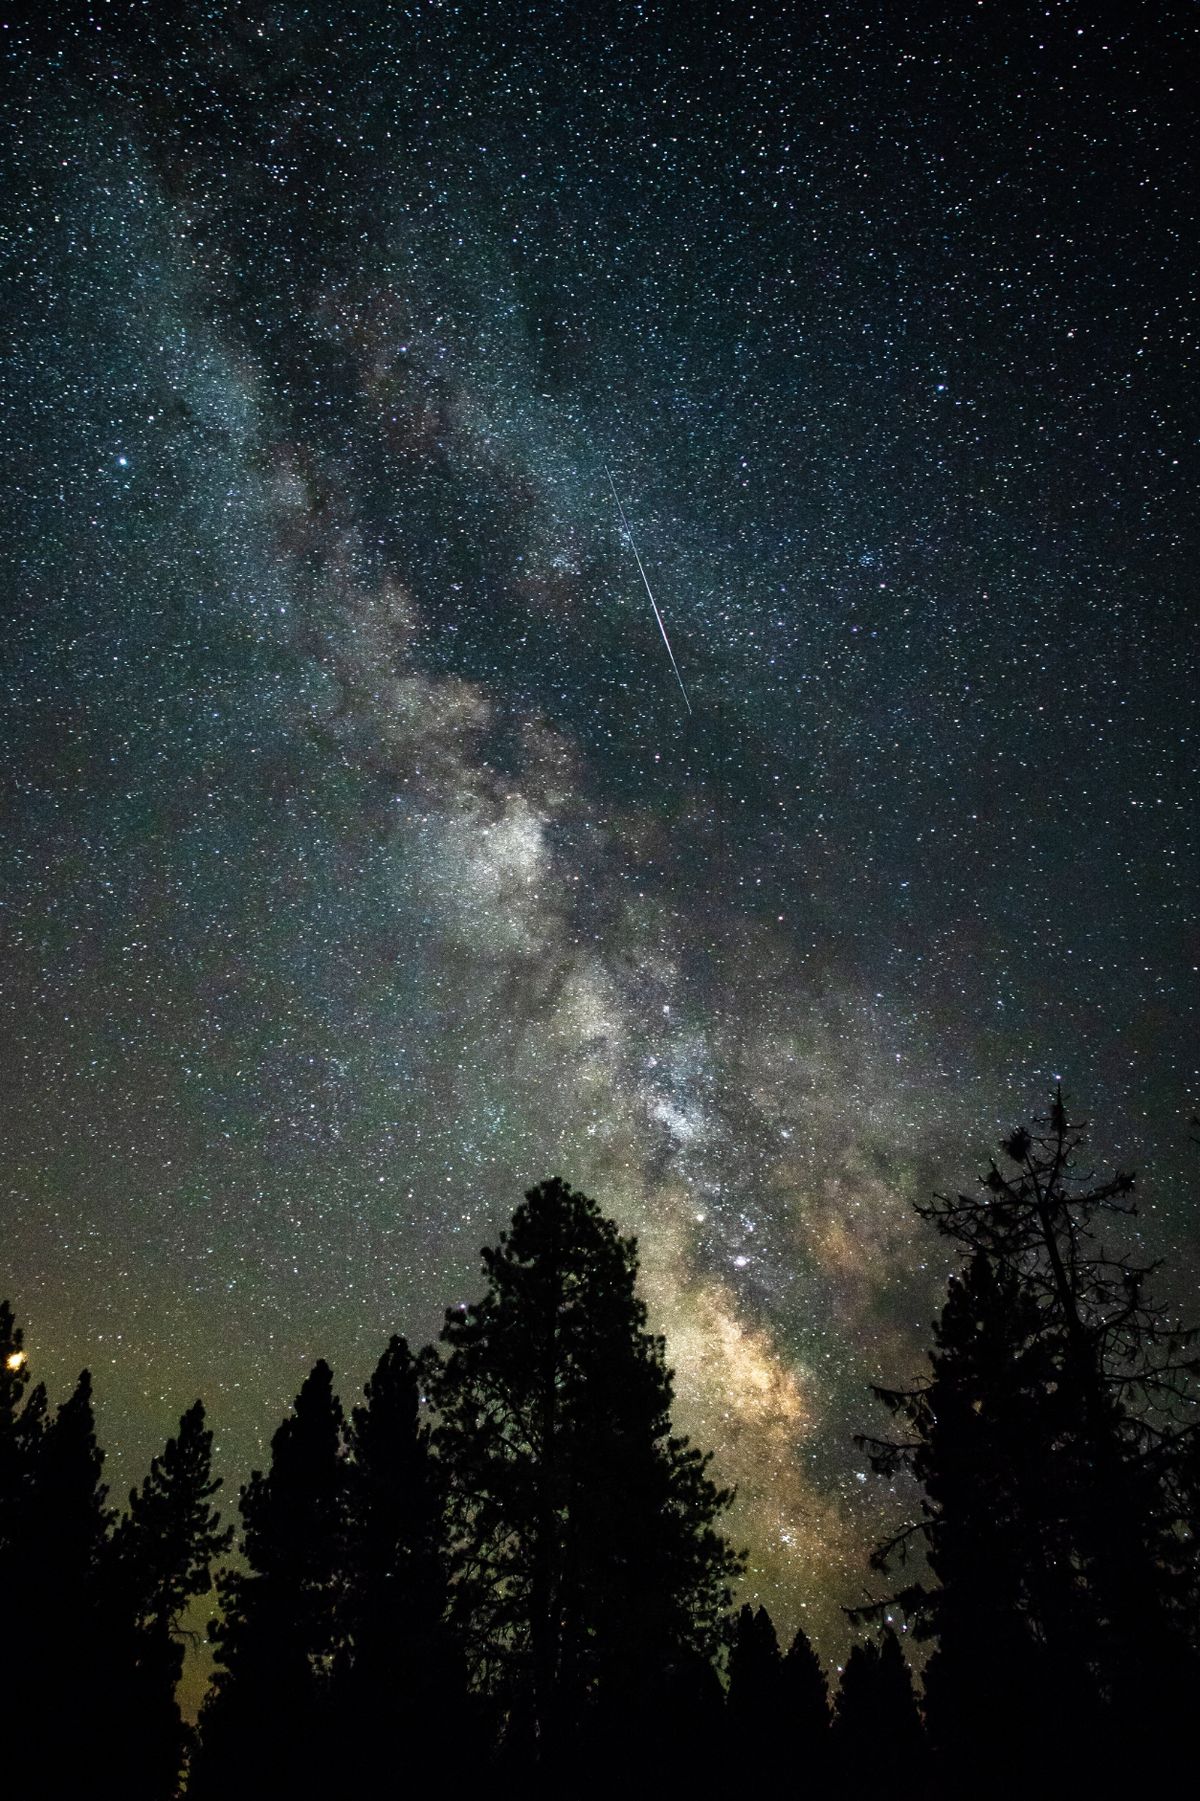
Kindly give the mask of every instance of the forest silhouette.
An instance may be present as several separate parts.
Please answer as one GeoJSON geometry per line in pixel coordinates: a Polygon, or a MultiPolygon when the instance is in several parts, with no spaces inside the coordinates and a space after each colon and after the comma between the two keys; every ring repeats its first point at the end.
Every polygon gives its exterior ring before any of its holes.
{"type": "Polygon", "coordinates": [[[481,1782],[551,1795],[753,1790],[785,1795],[1123,1793],[1136,1781],[1161,1781],[1189,1753],[1198,1673],[1200,1446],[1196,1341],[1153,1298],[1154,1266],[1134,1259],[1133,1178],[1081,1175],[1082,1136],[1057,1092],[1046,1117],[1010,1135],[975,1196],[936,1197],[918,1211],[959,1254],[920,1385],[876,1391],[899,1427],[896,1438],[861,1440],[885,1480],[904,1473],[919,1498],[917,1517],[873,1554],[881,1594],[853,1614],[859,1637],[833,1685],[803,1631],[782,1648],[767,1611],[733,1604],[744,1562],[721,1528],[732,1495],[715,1480],[711,1458],[672,1430],[672,1373],[637,1292],[638,1249],[590,1199],[556,1178],[531,1189],[483,1263],[483,1298],[447,1314],[439,1344],[415,1352],[394,1336],[349,1414],[319,1360],[238,1499],[239,1527],[221,1523],[205,1409],[196,1401],[120,1514],[108,1506],[87,1371],[55,1411],[31,1379],[21,1331],[7,1302],[0,1306],[0,1714],[6,1794],[33,1800],[390,1797],[481,1782]],[[213,1591],[215,1680],[193,1728],[177,1707],[186,1610],[213,1591]],[[918,1685],[901,1640],[920,1646],[918,1685]]]}

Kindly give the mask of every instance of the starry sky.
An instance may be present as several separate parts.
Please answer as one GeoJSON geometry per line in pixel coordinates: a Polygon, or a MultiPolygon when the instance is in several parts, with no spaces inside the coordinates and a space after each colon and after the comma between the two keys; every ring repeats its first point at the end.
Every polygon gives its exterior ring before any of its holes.
{"type": "Polygon", "coordinates": [[[974,1177],[1000,1133],[1037,1109],[1060,1074],[1109,1158],[1140,1169],[1147,1238],[1183,1298],[1196,1295],[1197,901],[1195,242],[1194,10],[1180,5],[646,4],[155,4],[65,7],[51,26],[8,21],[7,58],[2,705],[3,1271],[38,1370],[60,1391],[88,1363],[118,1492],[201,1392],[228,1479],[244,1477],[315,1357],[328,1356],[348,1401],[395,1329],[420,1342],[481,1285],[478,1258],[531,1182],[559,1172],[641,1238],[644,1290],[677,1372],[678,1416],[739,1490],[731,1531],[752,1552],[746,1593],[837,1655],[873,1537],[903,1502],[869,1477],[851,1434],[876,1424],[867,1384],[916,1372],[949,1263],[910,1203],[974,1177]],[[611,471],[686,686],[685,706],[605,473],[611,471]]]}

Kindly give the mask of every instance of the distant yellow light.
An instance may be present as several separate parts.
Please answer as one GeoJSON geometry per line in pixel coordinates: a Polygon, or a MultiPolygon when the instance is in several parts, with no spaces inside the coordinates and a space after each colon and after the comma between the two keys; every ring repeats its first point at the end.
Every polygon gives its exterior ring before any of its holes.
{"type": "Polygon", "coordinates": [[[11,1372],[15,1372],[21,1369],[26,1361],[26,1353],[22,1350],[15,1350],[8,1354],[5,1360],[5,1366],[11,1372]]]}

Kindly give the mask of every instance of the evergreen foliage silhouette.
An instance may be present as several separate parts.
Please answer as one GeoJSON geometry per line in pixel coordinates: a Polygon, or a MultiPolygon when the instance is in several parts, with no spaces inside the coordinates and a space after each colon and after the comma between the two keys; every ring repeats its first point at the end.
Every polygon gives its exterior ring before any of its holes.
{"type": "Polygon", "coordinates": [[[84,1371],[70,1397],[49,1417],[43,1387],[29,1390],[23,1340],[7,1302],[0,1307],[0,1597],[5,1633],[13,1652],[0,1689],[0,1742],[5,1745],[4,1774],[9,1791],[33,1801],[80,1793],[123,1801],[165,1801],[175,1793],[183,1746],[182,1726],[174,1694],[179,1659],[173,1645],[157,1646],[141,1613],[120,1531],[113,1536],[93,1416],[90,1375],[84,1371]],[[49,1695],[69,1729],[42,1734],[30,1730],[49,1695]]]}
{"type": "Polygon", "coordinates": [[[225,1571],[219,1585],[224,1612],[209,1628],[219,1665],[212,1692],[202,1712],[200,1745],[188,1795],[220,1797],[240,1793],[302,1797],[337,1792],[339,1777],[332,1690],[334,1661],[340,1642],[346,1510],[343,1417],[328,1364],[319,1360],[301,1388],[292,1411],[273,1436],[269,1471],[255,1471],[240,1493],[242,1566],[225,1571]]]}
{"type": "Polygon", "coordinates": [[[589,1737],[601,1763],[616,1721],[647,1747],[670,1710],[700,1706],[738,1561],[715,1525],[729,1499],[707,1476],[707,1459],[670,1431],[672,1384],[662,1341],[645,1331],[646,1310],[636,1294],[637,1252],[589,1198],[554,1179],[530,1190],[497,1247],[483,1252],[488,1291],[477,1305],[447,1315],[445,1363],[437,1387],[439,1453],[446,1467],[454,1575],[451,1616],[463,1634],[475,1684],[504,1711],[507,1749],[553,1770],[569,1746],[589,1737]]]}
{"type": "Polygon", "coordinates": [[[441,1474],[431,1452],[429,1427],[422,1409],[432,1376],[432,1353],[413,1356],[403,1338],[393,1336],[364,1390],[364,1402],[353,1409],[349,1433],[344,1603],[341,1624],[344,1651],[338,1698],[339,1726],[354,1747],[360,1794],[394,1793],[396,1742],[404,1741],[407,1780],[442,1780],[448,1747],[452,1745],[458,1769],[471,1768],[478,1753],[463,1658],[446,1622],[447,1585],[443,1545],[441,1474]]]}
{"type": "Polygon", "coordinates": [[[208,1592],[212,1563],[233,1543],[234,1527],[221,1528],[219,1511],[210,1503],[223,1482],[211,1474],[212,1434],[206,1427],[204,1404],[199,1399],[180,1418],[178,1434],[168,1439],[162,1453],[152,1459],[150,1471],[141,1485],[130,1492],[128,1512],[114,1532],[114,1550],[125,1577],[138,1625],[166,1637],[176,1634],[182,1614],[191,1600],[208,1592]]]}
{"type": "Polygon", "coordinates": [[[743,1605],[736,1616],[727,1664],[727,1714],[733,1745],[739,1747],[764,1745],[778,1734],[780,1725],[783,1661],[774,1626],[765,1608],[743,1605]]]}
{"type": "MultiPolygon", "coordinates": [[[[1195,1676],[1193,1625],[1185,1604],[1195,1547],[1183,1519],[1183,1466],[1196,1440],[1194,1335],[1180,1329],[1147,1297],[1150,1265],[1113,1255],[1099,1237],[1106,1218],[1131,1216],[1132,1177],[1081,1180],[1076,1169],[1083,1130],[1070,1123],[1059,1091],[1047,1118],[1005,1140],[1003,1167],[992,1163],[980,1197],[939,1197],[918,1211],[969,1254],[964,1270],[951,1283],[936,1335],[929,1381],[912,1389],[877,1391],[909,1432],[899,1443],[869,1441],[876,1468],[889,1474],[906,1465],[924,1486],[923,1517],[877,1551],[874,1565],[887,1572],[919,1539],[935,1582],[915,1581],[894,1596],[923,1635],[938,1640],[925,1677],[931,1733],[943,1751],[961,1757],[986,1751],[987,1782],[999,1790],[1035,1757],[1049,1774],[1063,1711],[1109,1771],[1121,1754],[1130,1709],[1162,1736],[1180,1716],[1181,1687],[1195,1676]]],[[[1073,1749],[1063,1754],[1077,1777],[1086,1767],[1073,1749]]]]}
{"type": "MultiPolygon", "coordinates": [[[[897,1597],[922,1636],[937,1639],[924,1679],[928,1725],[935,1744],[964,1757],[989,1744],[988,1781],[1008,1782],[1045,1744],[1071,1675],[1070,1659],[1055,1659],[1053,1649],[1077,1642],[1085,1624],[1074,1564],[1064,1552],[1056,1463],[1070,1448],[1069,1397],[1057,1381],[1055,1363],[1039,1335],[1040,1312],[1018,1277],[978,1251],[951,1285],[936,1333],[929,1386],[903,1398],[902,1407],[914,1432],[914,1446],[904,1453],[926,1494],[923,1532],[935,1585],[916,1582],[897,1597]]],[[[1091,1712],[1090,1695],[1075,1672],[1075,1708],[1091,1712]]],[[[886,1570],[893,1547],[885,1545],[872,1561],[886,1570]]]]}
{"type": "Polygon", "coordinates": [[[802,1629],[798,1628],[783,1660],[781,1675],[781,1708],[802,1754],[807,1758],[824,1750],[830,1724],[830,1706],[827,1680],[817,1655],[802,1629]]]}
{"type": "Polygon", "coordinates": [[[128,1512],[114,1530],[111,1552],[114,1631],[120,1632],[124,1680],[111,1700],[115,1718],[124,1720],[122,1761],[129,1795],[167,1797],[173,1795],[187,1737],[174,1693],[184,1664],[180,1619],[190,1601],[209,1592],[212,1564],[232,1543],[233,1528],[221,1529],[218,1511],[210,1504],[222,1482],[211,1474],[212,1434],[206,1429],[204,1407],[199,1400],[180,1419],[178,1434],[168,1440],[140,1487],[130,1492],[128,1512]]]}
{"type": "Polygon", "coordinates": [[[70,1396],[47,1418],[43,1391],[34,1389],[16,1419],[14,1431],[16,1504],[10,1516],[6,1558],[5,1624],[15,1653],[3,1687],[6,1710],[6,1774],[15,1791],[33,1798],[86,1792],[115,1797],[124,1787],[114,1760],[115,1744],[109,1686],[116,1645],[105,1579],[109,1520],[107,1491],[101,1479],[103,1456],[95,1435],[90,1374],[84,1370],[70,1396]],[[32,1734],[46,1695],[52,1695],[60,1717],[71,1722],[70,1732],[32,1734]]]}
{"type": "Polygon", "coordinates": [[[831,1745],[831,1708],[827,1679],[814,1649],[803,1630],[798,1628],[782,1661],[780,1676],[780,1718],[783,1723],[786,1743],[783,1766],[785,1783],[791,1780],[790,1771],[803,1770],[805,1787],[815,1793],[821,1791],[829,1777],[831,1745]]]}
{"type": "Polygon", "coordinates": [[[885,1784],[889,1793],[904,1795],[920,1793],[925,1781],[924,1737],[911,1674],[895,1632],[888,1626],[883,1629],[878,1640],[854,1645],[841,1674],[833,1715],[831,1740],[837,1779],[850,1793],[874,1793],[885,1784]]]}
{"type": "Polygon", "coordinates": [[[803,1770],[806,1786],[819,1786],[827,1770],[830,1713],[827,1684],[818,1659],[804,1633],[798,1630],[785,1656],[781,1654],[772,1620],[764,1608],[753,1609],[743,1605],[734,1622],[727,1668],[727,1778],[732,1783],[743,1779],[748,1766],[755,1769],[760,1779],[775,1786],[792,1784],[798,1769],[803,1770]]]}
{"type": "Polygon", "coordinates": [[[57,1617],[68,1617],[79,1597],[95,1588],[111,1516],[106,1504],[108,1491],[101,1478],[104,1455],[96,1439],[90,1371],[83,1370],[71,1395],[58,1408],[53,1420],[40,1438],[33,1475],[35,1498],[34,1531],[43,1551],[41,1579],[44,1611],[57,1617]]]}

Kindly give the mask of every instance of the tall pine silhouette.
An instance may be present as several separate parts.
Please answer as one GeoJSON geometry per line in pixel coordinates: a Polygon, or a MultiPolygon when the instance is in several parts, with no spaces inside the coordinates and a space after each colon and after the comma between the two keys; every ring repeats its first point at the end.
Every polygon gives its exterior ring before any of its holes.
{"type": "Polygon", "coordinates": [[[115,1759],[114,1722],[109,1704],[109,1675],[121,1650],[119,1626],[108,1604],[107,1563],[109,1516],[101,1474],[103,1458],[95,1433],[90,1374],[84,1370],[69,1398],[47,1420],[42,1391],[33,1390],[15,1424],[17,1494],[6,1551],[5,1626],[13,1654],[2,1686],[7,1710],[5,1770],[14,1791],[35,1798],[80,1793],[116,1797],[125,1787],[115,1759]],[[47,1694],[70,1730],[38,1734],[33,1728],[47,1694]]]}
{"type": "Polygon", "coordinates": [[[828,1764],[831,1713],[827,1680],[817,1655],[804,1631],[798,1628],[783,1660],[781,1675],[781,1712],[787,1723],[790,1749],[789,1756],[795,1768],[805,1773],[806,1785],[816,1790],[821,1786],[828,1764]]]}
{"type": "Polygon", "coordinates": [[[336,1793],[341,1779],[333,1699],[333,1666],[340,1645],[346,1494],[342,1413],[328,1364],[319,1360],[301,1388],[291,1416],[275,1431],[268,1472],[254,1472],[240,1494],[242,1566],[226,1572],[219,1583],[224,1615],[209,1628],[219,1660],[213,1691],[202,1712],[200,1745],[188,1793],[203,1799],[245,1793],[303,1798],[336,1793]]]}
{"type": "Polygon", "coordinates": [[[423,1399],[431,1383],[431,1352],[413,1356],[403,1338],[393,1336],[364,1390],[364,1402],[353,1409],[349,1434],[344,1594],[341,1623],[343,1650],[338,1687],[338,1725],[353,1749],[358,1795],[395,1794],[397,1759],[402,1761],[407,1784],[442,1782],[451,1746],[457,1771],[470,1772],[478,1754],[473,1711],[467,1699],[465,1662],[446,1621],[447,1585],[443,1547],[441,1473],[432,1455],[423,1399]]]}
{"type": "Polygon", "coordinates": [[[90,1376],[85,1370],[71,1395],[50,1418],[42,1386],[30,1389],[22,1335],[7,1303],[0,1305],[0,1606],[5,1636],[13,1652],[0,1691],[0,1733],[9,1788],[29,1801],[80,1793],[122,1801],[167,1801],[176,1793],[186,1738],[174,1694],[182,1657],[178,1619],[188,1600],[208,1589],[210,1561],[229,1545],[209,1501],[219,1486],[210,1475],[211,1439],[199,1401],[189,1410],[141,1486],[130,1495],[130,1511],[114,1528],[101,1475],[103,1458],[95,1433],[90,1376]],[[62,1730],[37,1733],[32,1726],[47,1696],[53,1696],[62,1730]]]}
{"type": "MultiPolygon", "coordinates": [[[[925,1515],[918,1528],[935,1582],[916,1581],[897,1597],[921,1636],[937,1640],[925,1672],[927,1716],[933,1741],[957,1759],[984,1757],[979,1782],[994,1790],[1010,1785],[1052,1739],[1069,1689],[1075,1720],[1090,1718],[1093,1699],[1076,1650],[1087,1622],[1084,1598],[1064,1531],[1061,1459],[1072,1459],[1070,1397],[1057,1381],[1055,1360],[1039,1335],[1040,1312],[1018,1277],[979,1251],[952,1281],[936,1334],[928,1386],[884,1397],[915,1428],[913,1441],[898,1454],[876,1448],[877,1468],[908,1462],[926,1493],[925,1515]]],[[[898,1540],[875,1553],[874,1566],[886,1571],[900,1545],[898,1540]]]]}
{"type": "Polygon", "coordinates": [[[766,1773],[778,1776],[784,1740],[783,1715],[783,1662],[773,1622],[765,1608],[743,1605],[736,1617],[728,1657],[726,1714],[733,1771],[750,1757],[766,1773]]]}
{"type": "Polygon", "coordinates": [[[875,1466],[889,1473],[906,1464],[921,1481],[926,1496],[922,1520],[876,1553],[877,1568],[890,1569],[910,1536],[922,1540],[936,1584],[914,1583],[895,1597],[936,1646],[927,1675],[930,1727],[944,1753],[978,1759],[994,1789],[1038,1759],[1044,1776],[1087,1778],[1087,1746],[1108,1773],[1124,1754],[1131,1711],[1162,1738],[1173,1730],[1185,1685],[1195,1677],[1193,1626],[1184,1608],[1188,1558],[1178,1470],[1194,1436],[1196,1362],[1190,1334],[1176,1327],[1147,1295],[1151,1266],[1110,1251],[1106,1235],[1133,1215],[1131,1176],[1084,1180],[1077,1171],[1082,1135],[1056,1092],[1048,1117],[1010,1135],[977,1196],[939,1197],[918,1211],[968,1254],[965,1269],[952,1283],[936,1334],[930,1381],[910,1390],[878,1391],[908,1430],[900,1443],[872,1445],[875,1466]]]}
{"type": "Polygon", "coordinates": [[[791,1788],[801,1779],[806,1788],[820,1788],[828,1769],[830,1711],[826,1678],[805,1633],[798,1630],[786,1654],[781,1654],[773,1623],[765,1608],[752,1609],[743,1605],[735,1620],[729,1654],[726,1712],[726,1769],[729,1783],[741,1783],[749,1768],[774,1788],[791,1788]]]}
{"type": "Polygon", "coordinates": [[[140,1487],[130,1492],[128,1513],[115,1529],[111,1548],[110,1599],[114,1634],[119,1635],[117,1666],[110,1681],[113,1717],[124,1722],[120,1754],[129,1797],[171,1797],[187,1739],[174,1693],[183,1665],[182,1616],[190,1601],[209,1592],[212,1562],[229,1548],[234,1529],[222,1529],[212,1499],[222,1485],[211,1473],[212,1433],[206,1429],[204,1407],[199,1400],[180,1418],[178,1435],[169,1438],[140,1487]]]}
{"type": "Polygon", "coordinates": [[[886,1625],[877,1639],[853,1646],[843,1669],[835,1703],[831,1736],[836,1788],[854,1795],[876,1794],[882,1790],[905,1797],[922,1793],[926,1778],[924,1736],[909,1668],[894,1631],[886,1625]]]}
{"type": "Polygon", "coordinates": [[[438,1385],[438,1448],[446,1469],[454,1562],[453,1617],[462,1632],[475,1682],[502,1709],[510,1752],[552,1771],[587,1741],[597,1770],[622,1734],[639,1740],[646,1758],[662,1755],[672,1719],[691,1723],[713,1695],[711,1665],[737,1560],[716,1526],[729,1497],[709,1480],[705,1458],[670,1431],[672,1384],[662,1341],[646,1331],[646,1310],[636,1294],[637,1251],[589,1198],[556,1179],[530,1190],[498,1246],[483,1253],[488,1292],[478,1304],[447,1316],[445,1364],[438,1385]]]}

